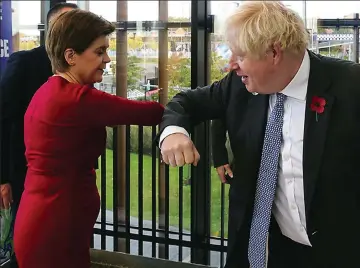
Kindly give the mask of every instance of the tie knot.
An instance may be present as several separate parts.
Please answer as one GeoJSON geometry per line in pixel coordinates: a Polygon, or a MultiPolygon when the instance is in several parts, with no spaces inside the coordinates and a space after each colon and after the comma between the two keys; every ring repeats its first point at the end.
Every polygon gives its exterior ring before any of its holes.
{"type": "Polygon", "coordinates": [[[285,95],[281,93],[277,93],[276,96],[277,97],[276,102],[279,104],[283,104],[286,98],[286,95],[285,95]]]}

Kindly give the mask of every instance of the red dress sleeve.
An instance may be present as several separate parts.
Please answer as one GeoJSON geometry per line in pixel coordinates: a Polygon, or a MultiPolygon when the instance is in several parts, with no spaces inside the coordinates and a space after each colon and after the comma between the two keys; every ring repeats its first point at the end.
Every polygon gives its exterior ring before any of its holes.
{"type": "Polygon", "coordinates": [[[79,110],[81,108],[82,120],[85,120],[87,125],[98,126],[130,125],[139,125],[150,126],[159,124],[161,121],[164,109],[162,105],[157,102],[151,101],[136,101],[109,94],[105,92],[96,89],[90,86],[82,86],[82,90],[80,90],[77,103],[79,104],[79,110]]]}

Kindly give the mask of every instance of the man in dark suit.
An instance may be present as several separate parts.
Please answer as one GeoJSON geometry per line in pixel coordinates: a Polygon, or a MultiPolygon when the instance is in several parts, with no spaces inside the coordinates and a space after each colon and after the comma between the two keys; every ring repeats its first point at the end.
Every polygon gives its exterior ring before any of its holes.
{"type": "Polygon", "coordinates": [[[279,2],[271,1],[246,1],[227,21],[226,36],[234,53],[231,59],[232,71],[224,79],[210,86],[180,93],[169,102],[164,113],[159,140],[163,161],[173,166],[181,166],[187,163],[197,165],[200,157],[188,134],[193,125],[206,120],[226,118],[226,123],[236,163],[234,174],[229,193],[229,236],[226,268],[290,268],[331,268],[359,266],[360,216],[360,173],[358,157],[360,150],[360,64],[321,56],[307,50],[308,35],[301,19],[297,14],[279,2]]]}
{"type": "Polygon", "coordinates": [[[211,125],[212,152],[213,164],[222,183],[230,183],[233,177],[233,171],[234,165],[233,156],[230,144],[227,133],[226,125],[226,121],[223,119],[212,120],[211,125]]]}
{"type": "MultiPolygon", "coordinates": [[[[24,187],[24,181],[27,169],[26,165],[24,139],[24,131],[23,127],[24,121],[24,115],[28,105],[32,97],[38,88],[53,74],[50,62],[44,46],[40,46],[31,50],[15,52],[10,56],[0,82],[0,132],[1,141],[0,148],[0,157],[1,161],[0,166],[0,207],[8,208],[11,203],[12,211],[16,216],[17,209],[24,187]]],[[[47,13],[47,26],[51,19],[63,12],[77,8],[77,4],[67,3],[58,3],[47,13]]],[[[11,267],[17,267],[15,256],[11,261],[11,267]]]]}

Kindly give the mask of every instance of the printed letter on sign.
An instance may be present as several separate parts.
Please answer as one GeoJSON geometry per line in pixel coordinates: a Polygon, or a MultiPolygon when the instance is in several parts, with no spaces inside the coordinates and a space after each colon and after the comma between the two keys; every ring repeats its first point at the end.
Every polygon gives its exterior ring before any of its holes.
{"type": "Polygon", "coordinates": [[[11,1],[8,0],[4,1],[5,0],[0,0],[0,74],[1,76],[1,72],[5,69],[7,60],[10,55],[12,51],[12,14],[11,1]]]}

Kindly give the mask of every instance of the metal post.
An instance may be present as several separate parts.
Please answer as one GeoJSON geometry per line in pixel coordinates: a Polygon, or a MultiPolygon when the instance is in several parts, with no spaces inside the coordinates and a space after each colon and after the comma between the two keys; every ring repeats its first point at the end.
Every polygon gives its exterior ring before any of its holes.
{"type": "MultiPolygon", "coordinates": [[[[359,27],[360,25],[355,25],[354,28],[354,39],[353,37],[354,43],[353,42],[354,47],[354,56],[353,61],[357,63],[359,63],[359,27]]],[[[359,13],[356,13],[354,17],[355,20],[359,21],[359,13]]]]}
{"type": "MultiPolygon", "coordinates": [[[[114,242],[114,251],[129,252],[130,248],[130,238],[119,238],[119,232],[130,234],[130,216],[128,211],[130,194],[129,176],[127,168],[126,139],[126,126],[118,126],[114,128],[114,178],[113,183],[114,207],[113,211],[114,215],[114,229],[115,233],[114,242]]],[[[117,30],[116,35],[116,95],[126,98],[127,96],[127,30],[117,30]]],[[[117,2],[117,21],[126,21],[128,18],[128,5],[127,1],[119,0],[117,2]]]]}
{"type": "MultiPolygon", "coordinates": [[[[159,228],[162,232],[159,232],[159,236],[165,238],[166,241],[168,239],[169,221],[168,208],[169,210],[169,194],[168,190],[169,180],[169,168],[159,161],[158,200],[158,206],[159,228]]],[[[168,74],[167,70],[168,56],[168,30],[165,28],[159,31],[159,58],[158,62],[159,70],[159,88],[163,89],[159,96],[159,100],[161,104],[166,105],[168,101],[168,74]]],[[[159,20],[166,22],[168,21],[168,0],[159,2],[159,20]]],[[[163,244],[158,244],[159,258],[169,258],[169,245],[163,244]]],[[[179,230],[180,232],[183,230],[179,230]]]]}
{"type": "MultiPolygon", "coordinates": [[[[195,263],[208,265],[210,262],[210,253],[209,249],[210,239],[210,183],[211,179],[210,174],[210,141],[209,143],[210,133],[209,122],[205,122],[196,127],[193,133],[193,141],[201,156],[200,160],[197,167],[192,167],[191,176],[191,240],[194,246],[191,249],[191,262],[195,263]]],[[[210,80],[210,73],[209,69],[210,61],[210,40],[208,20],[210,13],[210,0],[192,0],[191,12],[192,16],[191,35],[191,87],[195,88],[199,86],[206,86],[210,80]]]]}

